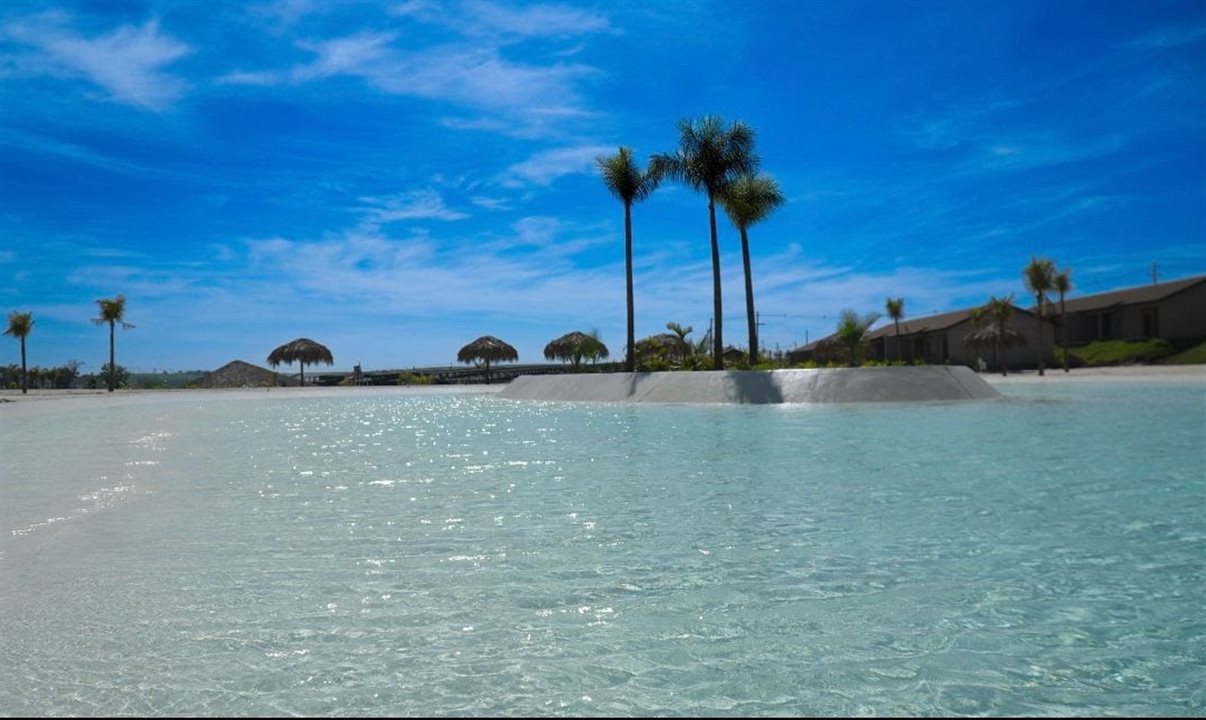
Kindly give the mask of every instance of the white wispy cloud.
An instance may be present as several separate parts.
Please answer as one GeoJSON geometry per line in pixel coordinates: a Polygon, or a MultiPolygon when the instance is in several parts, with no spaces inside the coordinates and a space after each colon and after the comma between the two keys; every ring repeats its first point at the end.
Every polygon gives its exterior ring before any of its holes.
{"type": "Polygon", "coordinates": [[[511,200],[504,198],[485,196],[475,196],[469,199],[476,206],[481,207],[489,210],[503,212],[513,210],[513,205],[511,200]]]}
{"type": "Polygon", "coordinates": [[[448,207],[441,195],[433,190],[418,190],[398,194],[378,197],[362,197],[358,200],[365,205],[360,210],[365,216],[367,222],[377,225],[404,220],[435,219],[449,221],[461,220],[470,216],[468,214],[448,207]]]}
{"type": "Polygon", "coordinates": [[[995,139],[986,137],[972,155],[957,167],[958,171],[969,173],[1003,170],[1020,170],[1055,166],[1105,156],[1116,152],[1125,146],[1126,140],[1122,135],[1111,135],[1092,138],[1065,138],[1056,133],[1039,133],[1019,136],[1005,136],[995,139]]]}
{"type": "Polygon", "coordinates": [[[1005,97],[998,93],[990,93],[982,96],[964,99],[956,103],[950,103],[939,109],[915,115],[903,126],[907,135],[916,146],[928,150],[943,150],[957,147],[975,139],[987,128],[997,123],[1004,114],[1022,107],[1024,103],[1017,99],[1005,97]]]}
{"type": "Polygon", "coordinates": [[[459,29],[467,34],[492,36],[503,34],[525,38],[551,36],[558,37],[569,37],[600,32],[610,32],[614,30],[608,18],[600,14],[572,6],[547,4],[522,5],[474,0],[463,4],[461,17],[457,23],[459,29]]]}
{"type": "Polygon", "coordinates": [[[334,37],[297,40],[296,47],[313,55],[312,59],[286,67],[234,69],[218,79],[219,84],[256,86],[297,85],[340,77],[357,77],[382,93],[408,96],[449,103],[474,114],[447,117],[441,122],[448,128],[480,130],[533,138],[562,122],[594,117],[597,113],[587,107],[579,88],[583,81],[602,75],[598,68],[551,53],[529,54],[521,61],[504,54],[505,37],[563,36],[576,26],[576,33],[594,32],[610,27],[605,17],[571,8],[552,6],[511,7],[487,3],[449,12],[446,5],[433,6],[420,3],[407,5],[405,21],[445,24],[464,37],[432,36],[429,32],[422,35],[435,43],[415,44],[416,35],[398,30],[361,30],[334,37]],[[492,28],[484,35],[474,28],[492,28]]]}
{"type": "Polygon", "coordinates": [[[248,11],[253,15],[265,18],[271,22],[276,29],[287,29],[306,16],[325,12],[335,6],[335,4],[318,0],[276,0],[260,5],[251,6],[248,11]]]}
{"type": "Polygon", "coordinates": [[[1126,46],[1161,50],[1180,47],[1198,42],[1206,41],[1206,25],[1196,24],[1192,25],[1172,25],[1152,30],[1128,42],[1126,46]]]}
{"type": "Polygon", "coordinates": [[[139,26],[124,25],[104,34],[86,37],[72,30],[69,17],[60,13],[47,13],[8,22],[0,30],[0,37],[32,49],[29,56],[9,66],[19,72],[50,75],[63,78],[84,78],[101,87],[115,101],[152,110],[162,110],[181,97],[188,88],[185,81],[167,71],[166,66],[193,51],[188,45],[160,31],[157,21],[151,20],[139,26]]]}
{"type": "Polygon", "coordinates": [[[596,157],[615,150],[610,146],[592,144],[588,145],[556,148],[539,152],[527,159],[511,166],[500,176],[499,180],[505,187],[521,187],[528,184],[542,186],[547,186],[557,179],[566,175],[592,173],[595,167],[594,162],[596,157]]]}

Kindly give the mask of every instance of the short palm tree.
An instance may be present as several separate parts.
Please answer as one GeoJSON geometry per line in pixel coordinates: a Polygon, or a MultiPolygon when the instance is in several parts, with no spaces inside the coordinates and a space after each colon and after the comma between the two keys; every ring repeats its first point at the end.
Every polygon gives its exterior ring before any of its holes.
{"type": "Polygon", "coordinates": [[[109,324],[109,356],[107,386],[109,392],[113,392],[117,384],[115,358],[115,327],[119,324],[125,329],[131,329],[136,327],[132,324],[124,321],[125,297],[121,293],[112,298],[104,298],[95,300],[100,310],[100,316],[92,320],[97,325],[109,324]]]}
{"type": "Polygon", "coordinates": [[[861,365],[865,343],[870,327],[882,316],[877,312],[871,312],[860,316],[853,310],[848,308],[841,311],[835,335],[838,343],[846,349],[849,366],[854,367],[861,365]]]}
{"type": "Polygon", "coordinates": [[[1071,289],[1070,269],[1064,268],[1054,275],[1054,289],[1058,292],[1061,316],[1061,343],[1063,351],[1063,369],[1065,373],[1069,372],[1067,314],[1065,300],[1066,295],[1071,289]]]}
{"type": "MultiPolygon", "coordinates": [[[[679,353],[681,365],[686,366],[688,358],[697,354],[697,349],[695,344],[689,339],[689,335],[693,332],[693,326],[690,325],[684,326],[675,321],[670,321],[664,326],[680,339],[679,353]]],[[[704,346],[706,350],[706,342],[704,346]]]]}
{"type": "Polygon", "coordinates": [[[22,393],[26,395],[28,387],[28,373],[26,363],[26,339],[33,327],[34,321],[30,312],[22,313],[15,311],[8,313],[8,326],[4,333],[18,339],[20,343],[22,378],[22,393]]]}
{"type": "Polygon", "coordinates": [[[992,349],[994,362],[1003,376],[1007,375],[1007,367],[1000,357],[1002,350],[1016,344],[1025,344],[1025,337],[1009,326],[1014,310],[1012,293],[1002,299],[992,295],[985,305],[972,311],[971,318],[975,330],[965,338],[964,343],[969,346],[980,347],[986,346],[992,349]]]}
{"type": "Polygon", "coordinates": [[[621,146],[615,155],[601,155],[595,159],[604,182],[610,192],[624,204],[626,290],[627,332],[627,344],[625,366],[627,373],[635,370],[635,313],[634,308],[631,209],[632,205],[645,199],[656,189],[660,179],[656,174],[640,169],[633,160],[631,148],[621,146]]]}
{"type": "Polygon", "coordinates": [[[904,315],[904,301],[902,297],[892,298],[888,297],[885,302],[885,308],[889,318],[893,320],[895,328],[895,333],[897,357],[898,362],[902,359],[902,351],[900,341],[900,321],[904,315]]]}
{"type": "Polygon", "coordinates": [[[723,190],[721,197],[722,204],[731,221],[739,231],[741,240],[744,274],[749,343],[749,365],[755,365],[758,361],[757,323],[755,311],[747,228],[764,219],[785,201],[774,179],[765,174],[760,173],[756,175],[746,174],[738,177],[723,190]]]}
{"type": "Polygon", "coordinates": [[[1035,294],[1037,303],[1037,316],[1039,324],[1038,361],[1038,371],[1040,376],[1045,374],[1044,342],[1045,294],[1054,288],[1054,279],[1055,271],[1054,264],[1050,259],[1032,257],[1030,261],[1023,269],[1023,276],[1027,289],[1035,294]]]}
{"type": "Polygon", "coordinates": [[[650,171],[658,178],[665,176],[682,182],[695,190],[704,192],[707,196],[713,273],[713,313],[714,323],[712,327],[713,367],[717,370],[723,370],[723,313],[721,287],[720,260],[715,217],[715,205],[727,185],[740,175],[754,172],[759,161],[754,151],[754,131],[740,120],[728,125],[718,116],[708,115],[693,122],[684,118],[678,122],[679,146],[673,153],[652,156],[650,171]]]}

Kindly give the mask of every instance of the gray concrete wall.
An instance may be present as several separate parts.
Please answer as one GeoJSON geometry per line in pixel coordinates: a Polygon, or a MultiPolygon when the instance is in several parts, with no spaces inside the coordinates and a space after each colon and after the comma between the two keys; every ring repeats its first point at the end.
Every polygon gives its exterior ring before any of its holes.
{"type": "Polygon", "coordinates": [[[518,377],[497,396],[510,399],[535,400],[654,403],[750,403],[755,404],[800,403],[895,402],[980,400],[998,398],[1000,394],[969,368],[961,366],[921,366],[759,371],[719,371],[581,374],[518,377]]]}

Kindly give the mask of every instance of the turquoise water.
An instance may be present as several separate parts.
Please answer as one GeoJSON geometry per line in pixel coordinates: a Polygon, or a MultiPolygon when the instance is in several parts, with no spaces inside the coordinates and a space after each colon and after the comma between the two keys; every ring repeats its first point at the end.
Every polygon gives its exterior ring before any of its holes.
{"type": "Polygon", "coordinates": [[[0,713],[7,715],[1197,715],[1206,709],[1206,386],[1193,384],[1004,385],[1005,400],[976,403],[854,406],[638,406],[524,403],[483,395],[367,394],[312,398],[172,399],[64,413],[0,411],[0,713]]]}

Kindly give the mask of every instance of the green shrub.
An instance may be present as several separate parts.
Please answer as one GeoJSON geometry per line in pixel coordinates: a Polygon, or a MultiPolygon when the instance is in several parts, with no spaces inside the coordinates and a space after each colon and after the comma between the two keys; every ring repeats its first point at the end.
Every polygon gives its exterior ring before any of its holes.
{"type": "Polygon", "coordinates": [[[1165,361],[1166,364],[1206,364],[1206,341],[1203,342],[1170,356],[1165,361]]]}
{"type": "Polygon", "coordinates": [[[399,374],[397,384],[400,385],[429,385],[433,383],[433,376],[414,372],[405,372],[399,374]]]}
{"type": "MultiPolygon", "coordinates": [[[[1147,364],[1161,361],[1173,355],[1175,349],[1168,340],[1161,338],[1149,338],[1141,340],[1112,340],[1096,341],[1069,349],[1069,354],[1073,365],[1081,364],[1089,366],[1104,366],[1126,364],[1147,364]]],[[[1056,362],[1062,364],[1062,348],[1056,348],[1056,362]]]]}

